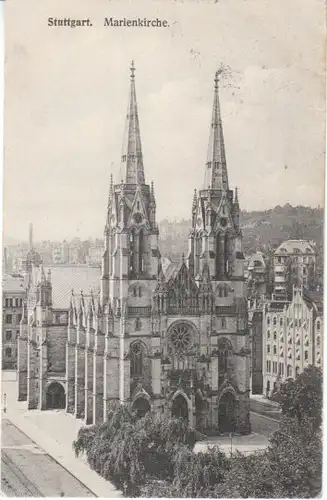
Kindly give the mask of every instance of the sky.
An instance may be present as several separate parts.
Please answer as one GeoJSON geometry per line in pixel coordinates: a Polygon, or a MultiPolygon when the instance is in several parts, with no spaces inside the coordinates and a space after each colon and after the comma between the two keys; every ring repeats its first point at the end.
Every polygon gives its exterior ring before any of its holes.
{"type": "Polygon", "coordinates": [[[221,86],[220,96],[230,188],[238,187],[241,209],[261,210],[288,203],[315,207],[323,204],[325,145],[325,103],[324,0],[234,0],[204,1],[110,0],[12,0],[5,5],[5,38],[4,207],[4,238],[27,239],[29,221],[34,223],[35,240],[101,237],[104,228],[110,173],[120,182],[120,159],[128,97],[130,61],[134,58],[136,69],[136,86],[146,182],[154,181],[157,205],[157,220],[167,219],[190,218],[193,190],[203,185],[213,97],[213,80],[216,69],[222,64],[230,68],[230,76],[221,86]],[[104,26],[104,17],[116,17],[168,19],[169,28],[116,28],[104,26]],[[47,26],[48,17],[90,18],[93,26],[89,28],[56,28],[47,26]]]}

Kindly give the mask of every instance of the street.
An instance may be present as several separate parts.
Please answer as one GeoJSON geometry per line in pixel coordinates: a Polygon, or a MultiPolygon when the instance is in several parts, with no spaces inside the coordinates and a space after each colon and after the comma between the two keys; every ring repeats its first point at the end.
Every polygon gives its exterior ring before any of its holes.
{"type": "Polygon", "coordinates": [[[1,478],[1,489],[6,496],[14,497],[44,497],[48,496],[57,497],[63,496],[68,497],[95,497],[87,488],[47,454],[16,427],[3,414],[2,423],[1,478]]]}

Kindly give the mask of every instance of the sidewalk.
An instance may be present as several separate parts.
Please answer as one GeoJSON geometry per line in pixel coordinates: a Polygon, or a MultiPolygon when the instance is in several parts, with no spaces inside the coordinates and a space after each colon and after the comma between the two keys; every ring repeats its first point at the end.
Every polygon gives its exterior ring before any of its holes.
{"type": "Polygon", "coordinates": [[[38,410],[27,410],[27,402],[17,402],[17,382],[14,380],[7,380],[12,377],[2,376],[2,396],[5,392],[7,396],[7,410],[6,415],[9,420],[66,469],[98,497],[111,498],[123,497],[122,493],[117,490],[113,485],[102,478],[94,471],[89,467],[83,457],[76,458],[72,446],[72,442],[77,436],[78,431],[84,424],[79,420],[61,410],[42,411],[38,410]]]}

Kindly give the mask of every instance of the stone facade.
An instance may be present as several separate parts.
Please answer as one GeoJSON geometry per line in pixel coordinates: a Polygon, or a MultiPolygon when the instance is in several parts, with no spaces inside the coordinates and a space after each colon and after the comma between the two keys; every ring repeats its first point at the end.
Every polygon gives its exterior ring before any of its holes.
{"type": "Polygon", "coordinates": [[[291,302],[267,301],[263,308],[263,344],[262,348],[263,360],[262,366],[263,372],[263,390],[265,395],[270,396],[280,383],[289,378],[294,378],[306,368],[311,365],[322,368],[323,360],[323,317],[322,294],[306,291],[301,287],[294,287],[291,302]]]}
{"type": "Polygon", "coordinates": [[[120,184],[110,183],[104,235],[105,248],[102,259],[101,294],[72,294],[67,316],[68,325],[54,326],[51,304],[51,281],[40,267],[40,276],[34,289],[29,295],[32,302],[27,308],[30,315],[25,314],[21,334],[20,392],[28,399],[30,408],[45,408],[48,400],[59,402],[59,388],[52,400],[48,394],[53,375],[48,366],[49,359],[59,372],[55,383],[61,384],[60,376],[64,374],[66,410],[87,423],[102,422],[112,404],[130,403],[140,415],[150,410],[183,417],[194,427],[201,431],[246,433],[250,432],[249,413],[250,353],[241,230],[239,224],[239,206],[237,194],[229,188],[218,92],[218,73],[215,78],[214,102],[204,188],[194,194],[188,254],[177,263],[162,261],[159,249],[154,186],[146,183],[143,162],[136,97],[134,69],[132,65],[129,103],[121,164],[124,177],[120,184]],[[26,359],[27,371],[23,377],[26,359]],[[66,344],[63,352],[63,338],[66,344]]]}

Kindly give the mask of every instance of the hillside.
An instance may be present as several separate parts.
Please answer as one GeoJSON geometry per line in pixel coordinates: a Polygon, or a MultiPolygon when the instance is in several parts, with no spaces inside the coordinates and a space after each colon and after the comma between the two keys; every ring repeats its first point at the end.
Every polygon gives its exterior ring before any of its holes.
{"type": "MultiPolygon", "coordinates": [[[[277,206],[271,210],[261,211],[241,211],[241,223],[243,234],[244,253],[248,254],[258,250],[266,251],[272,248],[276,248],[279,244],[288,239],[304,239],[313,240],[317,243],[318,259],[318,274],[322,273],[323,245],[323,208],[314,209],[302,206],[293,207],[289,204],[282,206],[277,206]]],[[[160,236],[160,249],[163,256],[169,256],[174,259],[179,259],[183,251],[187,254],[188,246],[188,233],[191,226],[191,220],[184,220],[172,222],[165,219],[159,224],[160,236]]]]}

